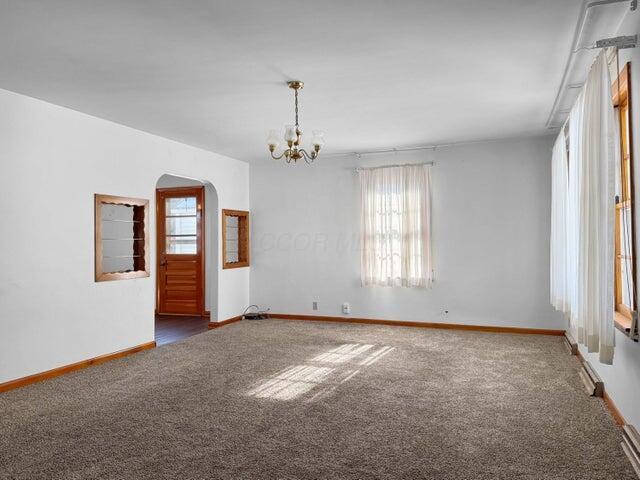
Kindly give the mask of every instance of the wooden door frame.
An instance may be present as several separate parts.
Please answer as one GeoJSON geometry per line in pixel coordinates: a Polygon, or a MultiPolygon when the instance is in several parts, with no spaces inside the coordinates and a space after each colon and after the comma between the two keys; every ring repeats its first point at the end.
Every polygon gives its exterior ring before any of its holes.
{"type": "MultiPolygon", "coordinates": [[[[198,247],[200,253],[201,263],[200,267],[201,273],[201,280],[198,286],[199,310],[199,315],[203,317],[207,316],[205,305],[206,272],[205,223],[206,204],[205,201],[205,185],[199,186],[177,187],[170,187],[156,188],[156,291],[155,314],[164,314],[159,312],[160,296],[160,263],[163,253],[161,247],[161,238],[165,232],[165,226],[160,217],[160,206],[162,193],[167,192],[175,192],[181,194],[188,195],[193,194],[201,198],[201,208],[197,207],[197,211],[201,214],[197,217],[198,247]]],[[[165,315],[184,316],[191,316],[188,314],[167,314],[165,315]]]]}

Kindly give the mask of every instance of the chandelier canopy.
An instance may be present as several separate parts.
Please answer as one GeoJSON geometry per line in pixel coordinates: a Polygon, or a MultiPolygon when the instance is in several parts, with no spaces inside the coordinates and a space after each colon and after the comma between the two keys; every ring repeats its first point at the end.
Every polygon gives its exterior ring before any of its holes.
{"type": "Polygon", "coordinates": [[[308,152],[300,146],[302,137],[302,131],[299,125],[298,116],[299,109],[298,104],[298,94],[305,84],[301,81],[287,81],[288,87],[294,90],[295,113],[295,125],[285,125],[284,140],[288,147],[279,156],[273,155],[278,146],[280,141],[281,131],[275,130],[270,130],[267,140],[267,144],[272,158],[278,160],[284,157],[285,161],[289,164],[292,160],[295,164],[300,159],[304,159],[307,163],[311,163],[318,157],[320,149],[324,144],[324,132],[319,130],[312,130],[313,135],[311,142],[312,150],[308,152]]]}

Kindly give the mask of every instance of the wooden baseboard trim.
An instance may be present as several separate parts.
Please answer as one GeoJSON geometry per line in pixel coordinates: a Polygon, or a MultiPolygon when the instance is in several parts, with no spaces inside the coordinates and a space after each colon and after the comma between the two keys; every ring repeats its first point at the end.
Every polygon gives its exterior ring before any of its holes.
{"type": "Polygon", "coordinates": [[[133,347],[122,350],[116,352],[95,357],[82,361],[43,372],[31,375],[6,382],[0,384],[0,393],[4,392],[42,381],[57,377],[68,373],[103,363],[156,347],[156,342],[152,341],[133,347]]]}
{"type": "Polygon", "coordinates": [[[617,426],[622,427],[626,425],[626,422],[624,418],[609,395],[604,390],[603,395],[603,400],[605,404],[610,412],[617,426]]]}
{"type": "Polygon", "coordinates": [[[217,322],[210,322],[208,325],[208,329],[213,329],[221,327],[238,321],[242,320],[242,315],[240,315],[223,321],[217,322]]]}
{"type": "Polygon", "coordinates": [[[363,318],[322,316],[310,315],[294,315],[288,314],[270,313],[268,317],[276,319],[294,320],[315,321],[324,321],[344,323],[352,323],[382,325],[406,327],[429,328],[445,329],[499,333],[534,334],[561,336],[565,334],[564,330],[543,329],[512,327],[488,326],[444,323],[424,322],[410,321],[390,320],[363,318]]]}
{"type": "MultiPolygon", "coordinates": [[[[602,399],[613,418],[617,426],[622,427],[627,424],[624,418],[612,399],[608,394],[603,383],[602,388],[602,399]]],[[[581,365],[585,365],[587,362],[579,350],[576,353],[577,358],[581,363],[581,365]]]]}
{"type": "Polygon", "coordinates": [[[577,344],[571,335],[570,332],[566,331],[564,335],[565,343],[565,345],[571,355],[577,355],[578,353],[578,346],[577,344]]]}

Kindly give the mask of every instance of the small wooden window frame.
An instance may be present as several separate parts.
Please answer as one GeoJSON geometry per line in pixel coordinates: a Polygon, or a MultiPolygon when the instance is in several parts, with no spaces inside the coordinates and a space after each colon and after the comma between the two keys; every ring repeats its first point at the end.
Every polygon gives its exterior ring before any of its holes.
{"type": "Polygon", "coordinates": [[[613,104],[616,109],[617,120],[620,124],[621,181],[623,198],[616,204],[615,225],[615,265],[614,272],[615,276],[614,287],[614,321],[617,328],[624,333],[632,336],[636,333],[631,331],[637,328],[633,323],[633,314],[626,306],[621,304],[622,292],[622,276],[618,258],[621,254],[619,248],[620,223],[618,210],[630,204],[632,211],[631,246],[632,263],[631,268],[634,281],[634,289],[631,293],[634,305],[637,310],[637,300],[635,282],[637,268],[635,246],[635,209],[633,171],[633,151],[630,73],[630,63],[626,63],[611,86],[613,104]],[[623,109],[627,109],[627,129],[622,129],[623,117],[623,109]],[[628,171],[631,178],[627,178],[627,171],[626,164],[628,164],[628,171]],[[625,150],[629,151],[628,158],[625,158],[625,150]]]}
{"type": "Polygon", "coordinates": [[[149,216],[149,201],[144,199],[131,198],[100,194],[94,194],[94,209],[95,213],[94,222],[95,227],[94,231],[95,249],[95,282],[122,280],[145,277],[150,277],[150,272],[149,267],[150,263],[149,258],[149,236],[148,232],[149,216]],[[103,269],[103,249],[102,226],[102,205],[109,204],[129,206],[139,208],[134,208],[134,215],[138,222],[138,233],[143,235],[144,241],[142,241],[144,252],[134,252],[140,256],[138,262],[143,264],[140,269],[127,272],[105,272],[103,269]]]}
{"type": "Polygon", "coordinates": [[[222,209],[222,243],[223,265],[223,269],[240,268],[250,266],[250,219],[248,211],[222,209]],[[226,244],[227,220],[230,217],[238,217],[238,262],[232,262],[228,260],[226,244]]]}

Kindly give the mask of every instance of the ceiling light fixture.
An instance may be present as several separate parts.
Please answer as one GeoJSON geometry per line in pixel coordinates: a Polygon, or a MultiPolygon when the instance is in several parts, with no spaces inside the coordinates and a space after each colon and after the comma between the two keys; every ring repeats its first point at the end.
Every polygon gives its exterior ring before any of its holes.
{"type": "Polygon", "coordinates": [[[292,160],[295,164],[299,159],[303,159],[308,163],[312,163],[317,157],[321,148],[324,144],[324,132],[319,130],[314,130],[311,144],[313,149],[310,153],[300,147],[302,132],[299,125],[298,116],[298,92],[303,88],[304,84],[302,81],[287,81],[288,87],[294,90],[295,102],[295,125],[285,125],[284,140],[288,146],[280,156],[273,155],[279,144],[281,131],[275,130],[270,130],[267,140],[267,144],[272,158],[278,160],[284,157],[285,161],[289,164],[292,160]]]}

